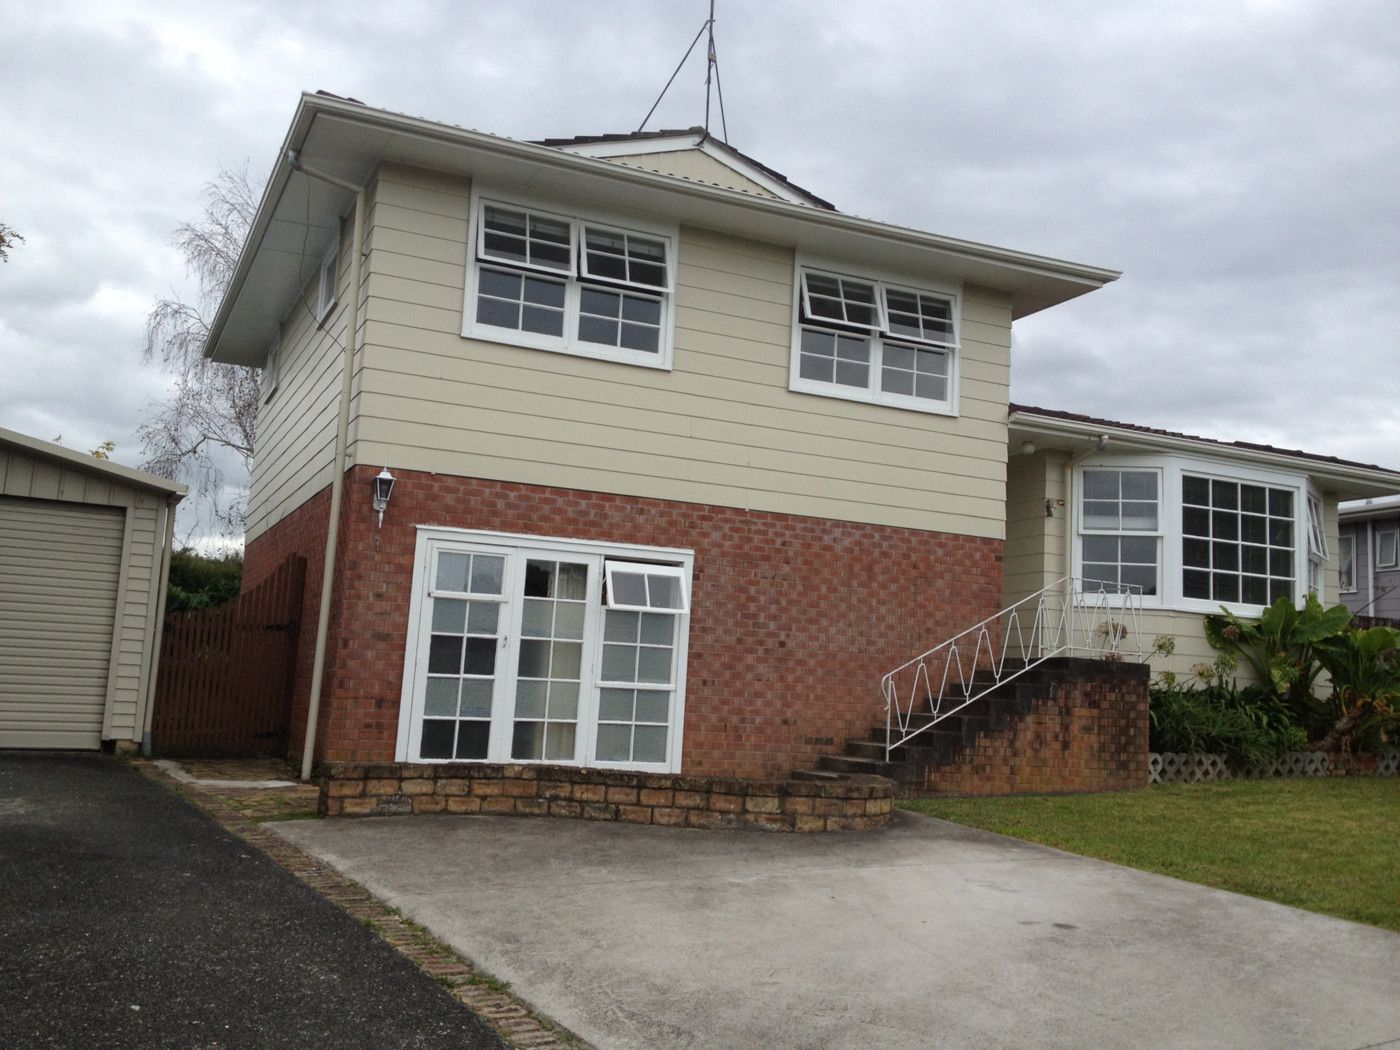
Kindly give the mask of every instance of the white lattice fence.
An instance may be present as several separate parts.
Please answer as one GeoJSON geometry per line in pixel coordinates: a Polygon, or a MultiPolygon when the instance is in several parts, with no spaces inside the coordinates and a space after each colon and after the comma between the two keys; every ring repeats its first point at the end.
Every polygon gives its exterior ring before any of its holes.
{"type": "MultiPolygon", "coordinates": [[[[1149,784],[1186,783],[1242,778],[1287,777],[1325,777],[1333,774],[1332,762],[1325,752],[1291,752],[1280,756],[1270,767],[1239,773],[1230,770],[1223,755],[1211,754],[1152,753],[1149,757],[1149,784]]],[[[1380,757],[1376,771],[1377,776],[1400,776],[1400,751],[1390,751],[1380,757]]]]}

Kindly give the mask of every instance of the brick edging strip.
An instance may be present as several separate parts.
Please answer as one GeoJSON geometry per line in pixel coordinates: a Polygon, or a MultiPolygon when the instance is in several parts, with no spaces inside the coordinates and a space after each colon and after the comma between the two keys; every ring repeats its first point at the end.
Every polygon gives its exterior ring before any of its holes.
{"type": "Polygon", "coordinates": [[[589,1045],[560,1026],[544,1019],[522,1000],[499,987],[499,982],[478,970],[470,961],[368,892],[364,887],[300,850],[240,812],[216,791],[178,782],[147,761],[136,760],[129,763],[150,779],[187,799],[227,831],[257,849],[325,899],[371,929],[375,935],[433,979],[444,985],[453,997],[484,1020],[508,1046],[522,1050],[576,1050],[589,1045]]]}

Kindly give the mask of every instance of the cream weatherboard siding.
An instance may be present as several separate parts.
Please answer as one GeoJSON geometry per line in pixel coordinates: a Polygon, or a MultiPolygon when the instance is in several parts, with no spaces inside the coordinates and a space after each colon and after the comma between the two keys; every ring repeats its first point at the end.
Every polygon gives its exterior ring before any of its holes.
{"type": "Polygon", "coordinates": [[[315,313],[319,282],[320,256],[310,257],[304,265],[311,273],[294,308],[284,320],[277,350],[277,388],[260,405],[254,461],[252,466],[245,537],[249,542],[330,483],[334,456],[337,401],[339,395],[350,275],[349,233],[341,237],[337,271],[337,299],[323,320],[318,322],[315,313]]]}
{"type": "Polygon", "coordinates": [[[94,747],[103,739],[140,741],[144,727],[154,638],[167,511],[167,496],[92,468],[74,466],[0,442],[0,746],[43,747],[94,747]]]}
{"type": "MultiPolygon", "coordinates": [[[[359,376],[352,457],[358,463],[1002,538],[1011,307],[1006,295],[974,287],[963,288],[960,416],[951,418],[788,391],[794,257],[791,249],[685,227],[680,232],[674,368],[668,372],[467,339],[461,334],[470,190],[465,180],[384,166],[374,187],[364,316],[364,365],[359,376]]],[[[293,485],[284,482],[277,497],[258,494],[259,529],[294,506],[293,485]]],[[[255,470],[254,485],[280,472],[270,463],[255,470]]]]}
{"type": "Polygon", "coordinates": [[[761,185],[721,162],[699,150],[686,150],[617,156],[605,158],[615,163],[676,176],[682,178],[744,191],[771,198],[777,196],[761,185]]]}

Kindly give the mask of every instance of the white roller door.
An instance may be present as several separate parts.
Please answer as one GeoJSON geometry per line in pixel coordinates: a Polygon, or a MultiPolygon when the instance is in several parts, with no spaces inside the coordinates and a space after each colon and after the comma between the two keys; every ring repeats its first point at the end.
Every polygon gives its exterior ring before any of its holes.
{"type": "Polygon", "coordinates": [[[125,512],[115,507],[0,497],[0,747],[61,748],[97,748],[101,739],[120,578],[125,512]]]}

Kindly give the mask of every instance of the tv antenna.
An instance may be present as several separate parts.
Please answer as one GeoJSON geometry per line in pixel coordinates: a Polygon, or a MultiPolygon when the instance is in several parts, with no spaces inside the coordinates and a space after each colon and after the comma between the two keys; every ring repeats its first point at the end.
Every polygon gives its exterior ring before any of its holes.
{"type": "Polygon", "coordinates": [[[715,0],[709,0],[709,16],[699,29],[665,86],[637,129],[637,133],[642,132],[647,122],[652,116],[702,36],[707,35],[707,65],[705,81],[706,96],[705,101],[704,130],[708,136],[710,129],[711,99],[713,93],[718,103],[722,141],[728,142],[727,123],[725,116],[723,98],[714,35],[715,13],[715,0]]]}

